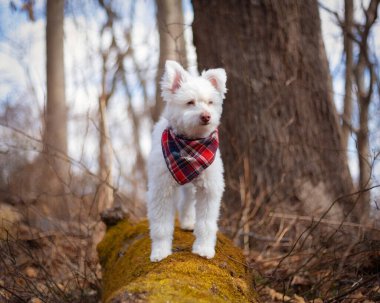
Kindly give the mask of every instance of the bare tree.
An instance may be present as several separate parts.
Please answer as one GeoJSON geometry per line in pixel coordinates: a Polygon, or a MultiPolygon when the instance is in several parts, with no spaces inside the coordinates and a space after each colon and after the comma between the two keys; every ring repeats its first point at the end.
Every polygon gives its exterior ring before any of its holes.
{"type": "MultiPolygon", "coordinates": [[[[379,0],[371,0],[367,9],[363,9],[365,17],[365,23],[357,28],[358,39],[359,53],[354,66],[355,81],[357,89],[357,97],[359,108],[359,128],[357,132],[358,157],[359,163],[359,169],[360,173],[359,178],[359,185],[360,189],[364,189],[370,187],[372,172],[372,165],[371,156],[369,148],[369,133],[368,129],[369,119],[369,108],[373,95],[376,82],[376,77],[374,67],[374,63],[371,58],[368,42],[370,31],[377,18],[377,12],[379,4],[379,0]],[[367,74],[370,80],[366,81],[366,76],[367,74]]],[[[364,221],[368,218],[370,207],[370,201],[371,195],[370,191],[364,191],[360,198],[360,203],[362,210],[362,218],[364,221]]]]}
{"type": "MultiPolygon", "coordinates": [[[[48,186],[54,195],[63,195],[65,191],[65,187],[69,186],[69,163],[65,158],[67,154],[67,111],[65,97],[64,49],[64,0],[48,0],[46,8],[46,67],[47,97],[45,117],[45,126],[43,142],[48,167],[46,167],[45,182],[48,186]]],[[[48,199],[59,205],[51,205],[51,211],[63,219],[67,219],[68,215],[68,211],[63,200],[55,199],[48,199]]]]}
{"type": "Polygon", "coordinates": [[[342,118],[342,143],[344,148],[348,148],[348,142],[349,136],[351,132],[352,120],[352,104],[353,72],[353,43],[352,39],[353,31],[353,15],[354,9],[353,0],[345,0],[345,7],[344,30],[343,35],[344,39],[345,65],[345,85],[344,106],[342,118]]]}
{"type": "MultiPolygon", "coordinates": [[[[111,69],[109,66],[110,57],[114,56],[114,52],[116,45],[114,34],[112,38],[111,42],[107,48],[100,50],[102,59],[101,87],[98,106],[99,132],[99,144],[98,169],[99,183],[97,193],[97,210],[99,213],[112,206],[114,201],[113,182],[113,151],[111,142],[107,117],[107,106],[116,89],[117,81],[117,76],[119,69],[111,65],[111,69]]],[[[101,29],[101,37],[103,38],[108,34],[113,34],[113,24],[114,22],[115,14],[112,10],[111,6],[107,4],[103,1],[99,0],[100,6],[105,10],[107,18],[105,23],[101,29]]]]}
{"type": "Polygon", "coordinates": [[[228,92],[221,127],[221,149],[225,165],[225,175],[227,187],[224,200],[225,214],[236,213],[238,209],[250,208],[247,217],[252,217],[257,210],[270,205],[273,209],[318,215],[329,209],[330,217],[341,218],[351,212],[353,205],[349,199],[333,203],[335,199],[352,191],[352,182],[346,161],[341,139],[341,130],[331,92],[332,87],[320,27],[320,21],[317,1],[274,1],[246,2],[242,5],[230,1],[216,2],[194,0],[194,40],[198,57],[199,69],[222,66],[226,69],[228,77],[228,92]]]}
{"type": "Polygon", "coordinates": [[[358,201],[362,210],[359,217],[365,222],[370,214],[370,205],[371,193],[370,189],[374,163],[377,156],[371,157],[369,139],[369,109],[375,93],[376,84],[379,80],[375,70],[378,65],[375,53],[371,49],[369,41],[371,30],[377,19],[379,0],[370,1],[367,8],[361,2],[361,7],[364,17],[364,23],[356,22],[353,15],[353,5],[352,0],[345,0],[345,16],[343,20],[337,12],[330,9],[320,4],[320,6],[335,17],[337,23],[342,29],[344,37],[344,48],[346,56],[345,87],[344,110],[342,117],[342,125],[343,141],[344,147],[347,147],[349,134],[353,133],[357,140],[357,144],[359,168],[359,182],[358,186],[361,193],[358,201]],[[356,98],[358,106],[358,113],[352,113],[353,97],[352,88],[356,88],[356,98]],[[355,120],[359,120],[359,125],[355,127],[355,120]]]}
{"type": "Polygon", "coordinates": [[[114,162],[114,155],[107,123],[107,107],[111,98],[113,97],[118,85],[122,86],[125,91],[126,97],[126,108],[130,121],[132,137],[130,138],[135,150],[135,160],[133,165],[132,172],[134,177],[128,179],[132,183],[130,195],[132,200],[137,199],[137,195],[139,184],[146,182],[145,167],[145,163],[141,143],[141,124],[144,119],[151,120],[151,113],[149,109],[149,99],[146,86],[144,71],[137,60],[132,37],[132,33],[135,11],[135,5],[129,6],[130,25],[126,26],[121,22],[121,18],[112,4],[102,0],[98,0],[100,5],[106,14],[106,21],[101,30],[101,37],[106,39],[110,38],[109,46],[101,50],[102,64],[102,72],[101,93],[99,97],[99,131],[100,135],[99,148],[99,179],[102,180],[98,190],[98,204],[99,212],[112,206],[113,202],[114,188],[112,179],[114,162]],[[144,98],[143,102],[148,109],[142,113],[137,112],[132,104],[133,93],[127,78],[127,74],[132,72],[136,74],[144,98]],[[125,66],[126,60],[133,64],[127,68],[125,66]],[[121,29],[122,35],[117,35],[116,28],[121,29]]]}
{"type": "Polygon", "coordinates": [[[113,170],[113,155],[112,144],[110,138],[107,116],[107,106],[114,90],[115,83],[113,83],[110,91],[107,91],[106,80],[108,72],[107,67],[106,69],[108,54],[103,52],[102,59],[102,70],[101,93],[99,97],[98,113],[99,117],[99,150],[98,163],[99,169],[98,174],[100,183],[98,189],[98,203],[97,201],[98,212],[101,212],[107,208],[111,207],[113,203],[113,178],[112,174],[113,170]]]}
{"type": "Polygon", "coordinates": [[[186,43],[184,37],[184,22],[182,6],[182,0],[156,0],[157,8],[157,24],[159,35],[159,59],[156,83],[156,103],[152,110],[152,115],[153,121],[157,121],[164,106],[160,93],[160,87],[159,83],[164,69],[165,61],[168,60],[175,60],[179,62],[187,68],[186,43]]]}

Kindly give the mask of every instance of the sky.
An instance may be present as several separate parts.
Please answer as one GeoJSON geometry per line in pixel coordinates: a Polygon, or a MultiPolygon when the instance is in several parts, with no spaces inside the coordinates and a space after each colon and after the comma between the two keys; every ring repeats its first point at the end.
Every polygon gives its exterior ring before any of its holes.
{"type": "MultiPolygon", "coordinates": [[[[106,16],[97,8],[96,1],[87,1],[67,1],[65,21],[65,62],[67,103],[70,110],[69,137],[69,154],[78,161],[82,161],[94,172],[97,168],[97,134],[96,123],[97,101],[99,89],[101,63],[98,50],[108,44],[107,35],[100,39],[98,31],[106,16]],[[83,133],[77,130],[84,129],[83,133]]],[[[26,13],[10,10],[10,0],[0,0],[0,115],[5,104],[14,102],[30,110],[30,115],[19,119],[30,119],[31,128],[26,131],[35,136],[41,136],[43,126],[38,122],[43,110],[46,95],[45,82],[45,29],[44,10],[45,0],[35,0],[35,10],[36,22],[28,21],[26,13]]],[[[158,34],[156,30],[154,0],[136,1],[136,12],[134,17],[133,38],[139,66],[146,70],[148,94],[150,98],[154,98],[156,66],[158,59],[158,34]]],[[[122,183],[128,173],[134,159],[133,150],[129,138],[131,137],[129,119],[125,106],[125,95],[121,90],[112,100],[109,109],[109,117],[112,141],[117,159],[117,180],[122,183]]],[[[338,112],[342,112],[342,98],[344,93],[342,47],[341,32],[332,15],[321,8],[322,32],[333,80],[335,99],[338,112]]],[[[191,25],[193,16],[190,0],[183,1],[186,28],[185,35],[188,47],[188,58],[191,71],[196,73],[196,56],[192,41],[191,25]]],[[[135,74],[131,73],[127,76],[133,96],[131,101],[136,111],[143,111],[142,92],[135,74]]],[[[371,139],[372,146],[379,149],[380,145],[380,123],[373,117],[380,116],[380,104],[371,108],[372,121],[371,128],[378,130],[371,139]]],[[[352,137],[349,148],[349,161],[351,173],[356,180],[358,176],[358,168],[355,141],[352,137]]],[[[343,15],[343,0],[321,0],[323,5],[343,15]]],[[[143,149],[147,155],[150,146],[149,123],[143,122],[145,126],[141,132],[143,149]]],[[[380,58],[380,27],[378,21],[373,34],[373,42],[380,58]]],[[[131,1],[116,1],[119,12],[128,12],[131,1]]],[[[128,25],[129,19],[125,18],[116,30],[121,35],[122,26],[128,25]]],[[[0,136],[10,131],[0,127],[0,136]]],[[[359,20],[363,17],[357,9],[355,17],[359,20]]],[[[22,1],[13,1],[18,6],[22,1]]],[[[378,182],[380,178],[380,172],[376,176],[378,182]]],[[[380,164],[375,167],[380,171],[380,164]]],[[[365,7],[369,1],[364,1],[365,7]]],[[[18,122],[13,120],[16,127],[18,122]]]]}

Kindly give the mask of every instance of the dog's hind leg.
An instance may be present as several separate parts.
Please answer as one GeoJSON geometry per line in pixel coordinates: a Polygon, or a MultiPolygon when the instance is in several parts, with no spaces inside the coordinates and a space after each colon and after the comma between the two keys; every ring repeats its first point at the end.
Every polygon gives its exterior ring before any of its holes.
{"type": "Polygon", "coordinates": [[[183,230],[193,230],[195,222],[195,188],[192,184],[188,184],[180,187],[179,197],[177,206],[178,208],[179,217],[180,225],[183,230]]]}

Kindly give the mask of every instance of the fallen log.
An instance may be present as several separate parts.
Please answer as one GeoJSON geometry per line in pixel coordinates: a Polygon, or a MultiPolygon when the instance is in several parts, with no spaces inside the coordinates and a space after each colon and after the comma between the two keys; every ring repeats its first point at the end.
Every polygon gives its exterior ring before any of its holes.
{"type": "Polygon", "coordinates": [[[243,255],[239,249],[233,246],[232,242],[222,234],[218,233],[218,238],[215,258],[208,260],[191,253],[191,248],[194,238],[193,233],[184,231],[176,227],[173,244],[173,254],[160,262],[156,263],[150,262],[149,258],[151,242],[149,236],[147,220],[134,224],[127,219],[108,229],[103,239],[97,247],[103,275],[103,292],[102,296],[103,302],[109,303],[124,302],[240,302],[258,302],[253,287],[253,276],[248,272],[243,255]]]}

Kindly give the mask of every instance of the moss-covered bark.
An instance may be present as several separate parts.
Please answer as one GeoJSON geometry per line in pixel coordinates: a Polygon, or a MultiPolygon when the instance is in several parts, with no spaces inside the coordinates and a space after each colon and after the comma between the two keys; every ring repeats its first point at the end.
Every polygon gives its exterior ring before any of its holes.
{"type": "Polygon", "coordinates": [[[233,246],[232,242],[219,233],[215,258],[211,260],[205,259],[191,253],[191,247],[194,240],[193,234],[176,228],[174,236],[173,253],[170,257],[158,263],[151,263],[149,259],[150,249],[150,241],[147,220],[136,224],[131,224],[127,219],[108,230],[104,238],[98,245],[98,252],[103,272],[103,302],[228,302],[257,302],[252,287],[253,283],[252,278],[244,265],[245,261],[241,251],[233,246]]]}

